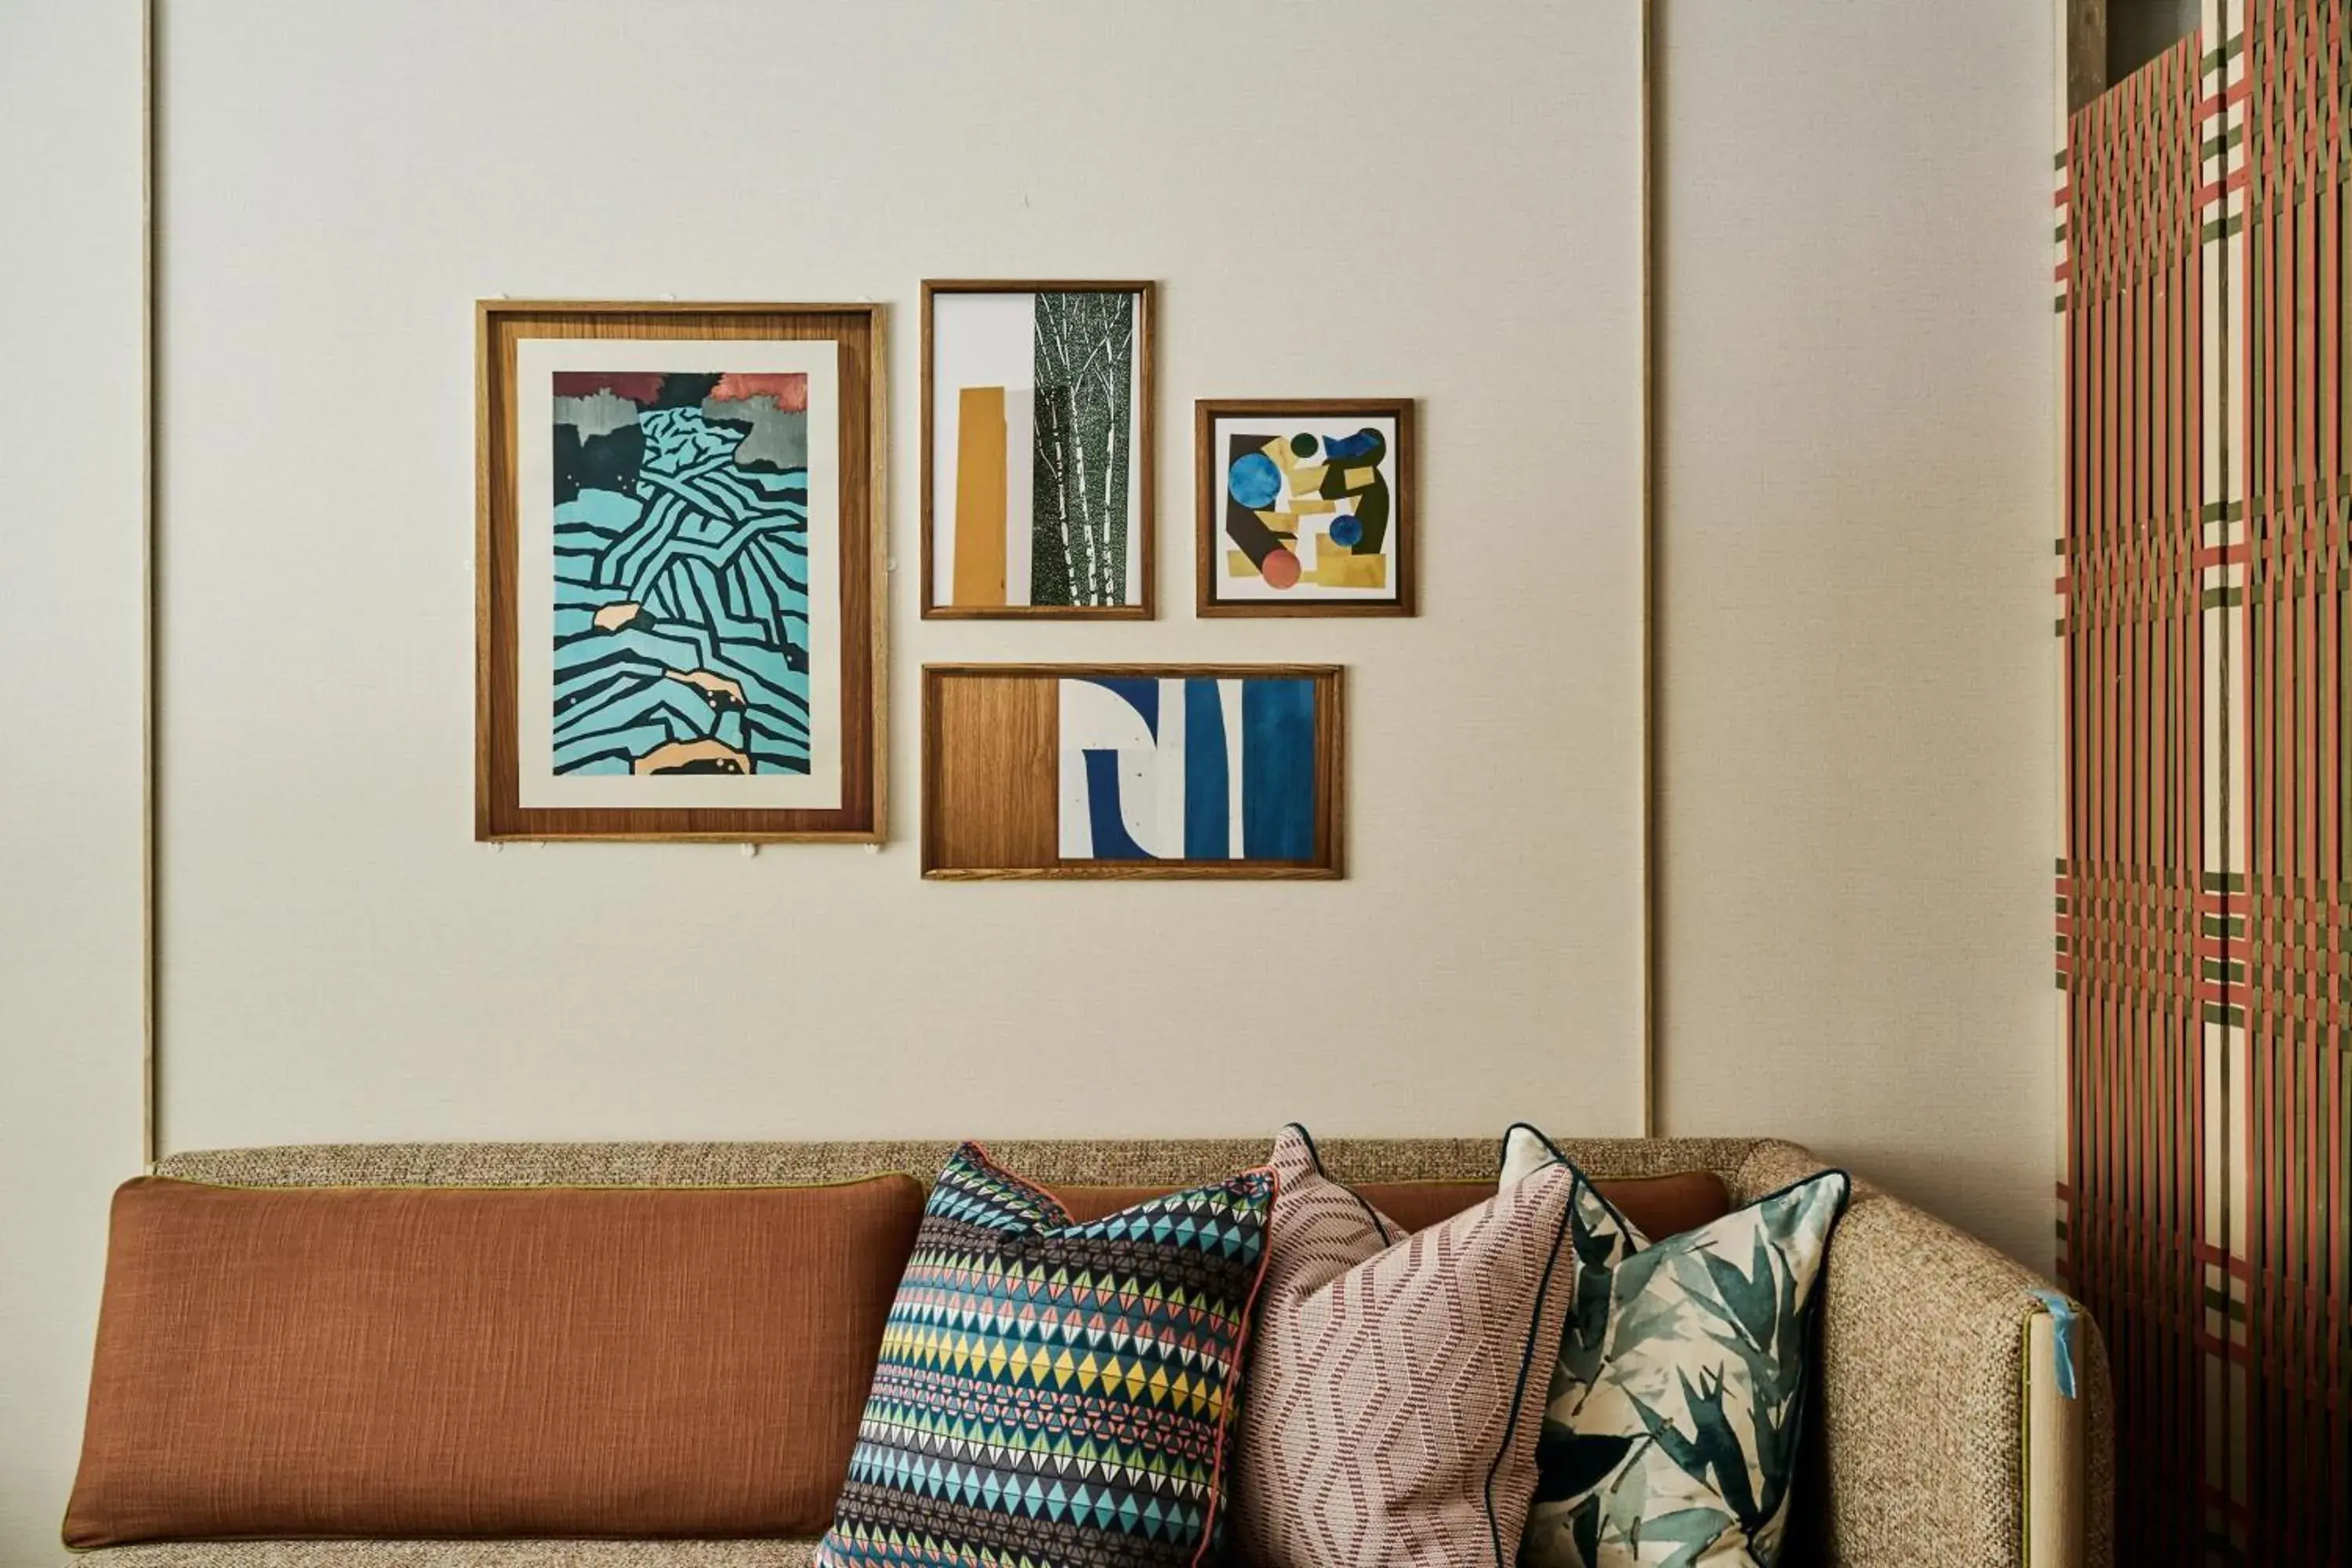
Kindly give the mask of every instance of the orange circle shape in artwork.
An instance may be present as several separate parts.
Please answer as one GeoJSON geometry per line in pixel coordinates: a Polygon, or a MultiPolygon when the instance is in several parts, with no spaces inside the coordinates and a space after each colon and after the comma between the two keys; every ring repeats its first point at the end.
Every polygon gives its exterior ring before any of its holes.
{"type": "Polygon", "coordinates": [[[1286,548],[1276,547],[1268,552],[1260,564],[1261,577],[1270,588],[1286,590],[1297,584],[1301,574],[1301,566],[1297,555],[1286,548]]]}

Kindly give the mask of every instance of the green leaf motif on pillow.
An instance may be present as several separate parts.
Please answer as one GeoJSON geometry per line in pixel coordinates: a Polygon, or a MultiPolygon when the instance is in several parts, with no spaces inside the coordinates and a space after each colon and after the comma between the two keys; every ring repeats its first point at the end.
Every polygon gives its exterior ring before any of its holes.
{"type": "Polygon", "coordinates": [[[1830,1234],[1848,1195],[1844,1173],[1828,1172],[1684,1235],[1653,1245],[1580,1176],[1570,1222],[1580,1267],[1575,1302],[1554,1367],[1539,1447],[1538,1490],[1519,1553],[1520,1568],[1772,1568],[1779,1557],[1803,1423],[1810,1359],[1811,1303],[1830,1234]]]}

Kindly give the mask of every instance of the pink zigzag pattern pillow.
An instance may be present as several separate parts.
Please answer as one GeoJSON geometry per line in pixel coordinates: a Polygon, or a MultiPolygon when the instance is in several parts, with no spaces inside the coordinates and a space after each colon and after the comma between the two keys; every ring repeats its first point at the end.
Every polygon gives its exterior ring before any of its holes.
{"type": "Polygon", "coordinates": [[[1430,1230],[1409,1236],[1351,1190],[1326,1177],[1304,1128],[1281,1132],[1270,1162],[1277,1176],[1269,1258],[1260,1291],[1234,1472],[1234,1529],[1251,1568],[1390,1568],[1401,1563],[1446,1568],[1511,1568],[1535,1489],[1536,1452],[1553,1359],[1574,1294],[1574,1255],[1566,1239],[1573,1173],[1557,1163],[1430,1230]]]}

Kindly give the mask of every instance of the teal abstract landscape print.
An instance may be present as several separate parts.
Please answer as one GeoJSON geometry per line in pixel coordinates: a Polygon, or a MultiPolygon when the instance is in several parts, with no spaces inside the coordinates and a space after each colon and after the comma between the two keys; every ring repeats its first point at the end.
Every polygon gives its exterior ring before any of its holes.
{"type": "MultiPolygon", "coordinates": [[[[1850,1184],[1843,1171],[1826,1171],[1692,1231],[1652,1244],[1579,1173],[1570,1215],[1578,1264],[1576,1296],[1557,1358],[1538,1449],[1538,1483],[1519,1552],[1519,1568],[1774,1568],[1780,1561],[1811,1377],[1815,1286],[1850,1184]]],[[[1505,1180],[1537,1165],[1532,1130],[1517,1128],[1507,1149],[1505,1180]]]]}
{"type": "Polygon", "coordinates": [[[1077,1224],[1046,1191],[997,1166],[978,1144],[967,1144],[950,1159],[934,1186],[883,1336],[874,1380],[833,1523],[815,1557],[822,1568],[1189,1568],[1211,1555],[1222,1533],[1250,1310],[1265,1262],[1275,1174],[1263,1167],[1077,1224]]]}
{"type": "Polygon", "coordinates": [[[807,773],[811,772],[807,375],[684,371],[557,371],[552,377],[553,628],[552,772],[558,775],[807,773]]]}
{"type": "Polygon", "coordinates": [[[838,807],[842,794],[841,418],[836,344],[816,340],[527,340],[518,345],[517,744],[520,803],[526,807],[801,809],[838,807]]]}

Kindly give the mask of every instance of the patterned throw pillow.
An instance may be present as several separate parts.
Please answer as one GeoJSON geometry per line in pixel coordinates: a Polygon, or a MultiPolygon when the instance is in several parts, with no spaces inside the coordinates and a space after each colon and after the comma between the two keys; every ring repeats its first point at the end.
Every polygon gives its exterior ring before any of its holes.
{"type": "Polygon", "coordinates": [[[1351,1190],[1325,1177],[1306,1131],[1294,1126],[1280,1134],[1272,1161],[1277,1182],[1272,1251],[1254,1334],[1235,1475],[1234,1527],[1250,1568],[1388,1568],[1400,1563],[1453,1568],[1508,1568],[1535,1482],[1535,1450],[1549,1368],[1571,1298],[1573,1264],[1565,1244],[1570,1172],[1558,1164],[1429,1229],[1408,1236],[1351,1190]]]}
{"type": "MultiPolygon", "coordinates": [[[[1538,1448],[1538,1482],[1519,1553],[1521,1568],[1617,1568],[1646,1563],[1682,1568],[1770,1568],[1779,1560],[1803,1422],[1811,1363],[1811,1304],[1828,1241],[1850,1190],[1846,1173],[1829,1170],[1706,1225],[1653,1245],[1578,1173],[1570,1222],[1579,1266],[1576,1306],[1559,1346],[1538,1448]]],[[[1561,1157],[1542,1135],[1522,1125],[1510,1131],[1502,1179],[1506,1184],[1561,1157]]]]}
{"type": "Polygon", "coordinates": [[[966,1144],[946,1163],[933,1190],[891,1312],[849,1473],[816,1562],[836,1568],[1159,1568],[1200,1563],[1221,1533],[1225,1460],[1251,1302],[1264,1270],[1274,1175],[1261,1168],[1077,1225],[1045,1190],[995,1166],[979,1144],[966,1144]]]}

